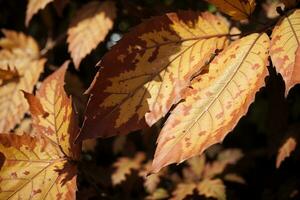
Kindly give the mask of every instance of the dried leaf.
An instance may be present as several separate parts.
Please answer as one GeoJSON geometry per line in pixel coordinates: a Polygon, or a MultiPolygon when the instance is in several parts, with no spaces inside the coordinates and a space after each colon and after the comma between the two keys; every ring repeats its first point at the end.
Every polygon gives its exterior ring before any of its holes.
{"type": "Polygon", "coordinates": [[[202,156],[196,156],[188,160],[187,159],[187,164],[188,164],[193,173],[193,176],[197,176],[195,177],[201,178],[203,172],[205,167],[206,160],[205,155],[200,155],[202,156]]]}
{"type": "Polygon", "coordinates": [[[67,41],[69,45],[68,48],[72,58],[74,62],[75,67],[78,69],[81,61],[85,56],[89,54],[92,50],[96,48],[98,44],[104,40],[106,36],[113,26],[113,21],[116,16],[116,9],[115,5],[112,1],[108,1],[102,2],[93,1],[85,5],[79,10],[77,11],[76,15],[72,21],[70,26],[68,30],[68,36],[67,41]]]}
{"type": "Polygon", "coordinates": [[[96,146],[97,144],[97,140],[95,139],[86,139],[88,140],[84,140],[82,143],[82,151],[84,152],[93,151],[91,152],[95,151],[96,146]]]}
{"type": "Polygon", "coordinates": [[[249,18],[254,10],[256,5],[255,0],[229,0],[231,1],[225,0],[205,0],[207,1],[212,4],[213,4],[221,11],[226,14],[227,14],[236,20],[241,20],[249,18]]]}
{"type": "Polygon", "coordinates": [[[296,84],[300,82],[300,68],[295,66],[295,59],[296,51],[299,46],[300,36],[300,27],[298,22],[300,17],[300,9],[291,12],[280,20],[275,27],[273,31],[270,49],[270,53],[272,61],[277,70],[282,76],[285,82],[286,88],[286,96],[290,89],[296,84]]]}
{"type": "Polygon", "coordinates": [[[33,134],[32,131],[33,133],[32,128],[32,119],[30,118],[24,118],[17,127],[14,131],[15,134],[22,135],[25,133],[29,135],[32,135],[33,134]]]}
{"type": "Polygon", "coordinates": [[[252,34],[234,42],[218,56],[212,62],[209,67],[209,72],[198,77],[187,91],[185,101],[179,104],[172,112],[161,132],[157,141],[157,147],[153,162],[153,172],[157,172],[163,167],[172,163],[179,163],[189,158],[202,153],[206,149],[212,145],[221,142],[226,135],[232,130],[239,120],[247,111],[249,106],[255,98],[255,94],[264,84],[264,79],[267,74],[267,70],[269,39],[266,34],[252,34]]]}
{"type": "Polygon", "coordinates": [[[135,157],[132,159],[125,157],[120,158],[113,166],[116,168],[116,171],[113,173],[111,178],[112,180],[113,185],[117,185],[126,180],[126,175],[130,175],[132,171],[132,170],[136,170],[140,169],[145,158],[145,157],[144,153],[137,153],[135,157]]]}
{"type": "Polygon", "coordinates": [[[296,6],[300,1],[298,0],[281,0],[281,1],[285,6],[287,8],[292,8],[296,6]]]}
{"type": "Polygon", "coordinates": [[[178,184],[176,188],[173,192],[172,195],[174,196],[169,200],[182,200],[189,195],[192,195],[194,190],[196,189],[196,184],[194,183],[182,183],[178,184]]]}
{"type": "Polygon", "coordinates": [[[0,39],[0,68],[3,70],[7,70],[7,66],[14,66],[20,77],[19,77],[18,81],[13,81],[1,86],[0,89],[0,111],[1,109],[0,118],[0,132],[8,132],[15,127],[16,124],[20,122],[24,115],[28,110],[28,105],[21,91],[32,92],[33,89],[44,67],[45,59],[39,59],[39,48],[36,42],[30,36],[26,36],[22,33],[18,33],[13,31],[3,30],[2,31],[5,37],[0,39]]]}
{"type": "Polygon", "coordinates": [[[242,184],[246,184],[246,182],[243,177],[240,176],[234,173],[228,173],[230,174],[226,174],[224,177],[224,180],[228,181],[242,184]]]}
{"type": "Polygon", "coordinates": [[[12,70],[11,70],[9,66],[8,69],[4,69],[0,68],[0,86],[1,86],[13,81],[18,81],[20,77],[20,76],[17,70],[16,69],[12,70]]]}
{"type": "Polygon", "coordinates": [[[291,152],[293,152],[295,150],[297,143],[295,139],[291,137],[289,137],[280,148],[277,155],[276,162],[276,167],[279,168],[281,164],[286,158],[290,156],[291,152]]]}
{"type": "Polygon", "coordinates": [[[158,189],[154,191],[151,195],[146,197],[146,200],[156,200],[165,199],[169,197],[169,195],[167,191],[163,188],[158,188],[158,189]]]}
{"type": "Polygon", "coordinates": [[[26,13],[25,25],[28,26],[31,19],[38,11],[45,8],[49,3],[53,1],[54,0],[28,0],[27,8],[26,13]]]}
{"type": "MultiPolygon", "coordinates": [[[[35,128],[35,137],[27,135],[4,134],[0,134],[0,154],[4,155],[0,157],[0,183],[0,199],[75,199],[76,187],[76,166],[69,160],[77,160],[80,152],[80,145],[74,145],[73,136],[79,128],[75,126],[71,102],[63,91],[64,77],[66,69],[66,65],[50,76],[44,81],[34,101],[40,100],[44,108],[50,115],[45,118],[39,115],[32,113],[33,121],[33,125],[35,128]],[[56,100],[55,102],[57,107],[52,106],[52,100],[56,100]],[[53,98],[47,98],[44,93],[51,96],[53,98]],[[59,99],[55,95],[60,95],[59,99]],[[61,115],[59,110],[63,111],[61,115]],[[61,124],[56,122],[62,121],[61,124]],[[47,99],[48,103],[44,102],[47,99]]],[[[33,97],[28,99],[31,108],[37,106],[32,101],[33,97]]],[[[36,110],[32,108],[29,110],[36,110]]]]}
{"type": "Polygon", "coordinates": [[[200,194],[205,196],[209,198],[210,197],[216,198],[218,200],[224,200],[226,199],[226,195],[225,186],[221,179],[212,179],[214,180],[208,179],[204,179],[206,180],[201,181],[197,187],[198,190],[200,194]]]}
{"type": "Polygon", "coordinates": [[[104,57],[100,62],[101,70],[96,76],[88,91],[91,95],[86,114],[86,118],[79,139],[83,139],[97,136],[104,137],[112,136],[118,134],[125,134],[138,129],[145,127],[147,122],[150,126],[158,120],[168,112],[172,105],[178,102],[182,98],[181,94],[182,90],[190,84],[190,79],[195,73],[199,72],[217,48],[222,50],[229,40],[225,36],[229,32],[228,24],[223,18],[207,13],[201,13],[187,11],[186,12],[170,13],[159,17],[155,17],[134,28],[131,32],[125,35],[104,57]]]}

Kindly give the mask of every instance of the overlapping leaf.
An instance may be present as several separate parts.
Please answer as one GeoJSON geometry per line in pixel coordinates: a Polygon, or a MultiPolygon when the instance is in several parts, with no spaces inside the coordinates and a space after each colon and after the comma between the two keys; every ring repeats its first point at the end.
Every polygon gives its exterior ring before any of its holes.
{"type": "Polygon", "coordinates": [[[75,125],[71,102],[67,97],[63,90],[64,76],[66,69],[66,65],[45,80],[40,89],[36,97],[32,96],[28,99],[31,110],[35,110],[36,102],[42,101],[44,110],[50,115],[44,116],[37,112],[32,113],[35,136],[33,137],[26,134],[21,135],[9,134],[0,134],[0,199],[75,199],[76,187],[76,166],[69,161],[78,159],[80,145],[73,145],[74,134],[76,134],[78,129],[75,125]]]}
{"type": "Polygon", "coordinates": [[[179,163],[191,157],[201,153],[211,145],[222,141],[228,132],[231,131],[238,121],[247,111],[255,96],[255,94],[264,84],[264,79],[267,74],[267,63],[269,43],[269,37],[265,34],[252,34],[234,42],[212,61],[209,67],[208,73],[200,75],[186,92],[186,96],[185,101],[179,104],[172,112],[161,132],[157,141],[158,145],[156,151],[153,162],[153,171],[156,172],[166,165],[173,163],[179,163]]]}
{"type": "Polygon", "coordinates": [[[254,11],[256,3],[255,4],[255,0],[207,0],[208,2],[213,4],[221,11],[226,14],[227,14],[236,20],[241,20],[249,18],[253,11],[254,11]]]}
{"type": "Polygon", "coordinates": [[[0,132],[9,132],[16,124],[20,122],[24,114],[28,109],[28,105],[25,99],[22,94],[21,90],[28,92],[32,92],[34,86],[38,80],[40,74],[43,70],[45,59],[39,58],[39,49],[37,44],[32,37],[26,36],[22,33],[18,33],[13,31],[3,30],[4,35],[5,37],[0,39],[0,47],[3,49],[0,49],[0,66],[1,70],[14,69],[17,73],[19,77],[13,81],[9,81],[5,84],[0,87],[0,132]]]}
{"type": "Polygon", "coordinates": [[[69,29],[68,30],[68,38],[67,40],[69,45],[68,48],[75,65],[77,69],[82,59],[92,51],[98,44],[104,40],[106,36],[113,26],[113,21],[116,16],[116,9],[114,3],[110,1],[100,2],[94,1],[87,4],[82,8],[77,11],[76,15],[72,21],[69,29]]]}
{"type": "Polygon", "coordinates": [[[286,95],[290,89],[296,84],[300,82],[300,68],[295,65],[295,57],[298,46],[299,48],[300,34],[300,25],[299,21],[300,17],[300,9],[291,12],[280,20],[276,26],[273,31],[270,49],[270,53],[272,61],[278,72],[280,72],[285,82],[286,88],[286,95]]]}
{"type": "Polygon", "coordinates": [[[290,156],[291,152],[293,152],[295,149],[297,144],[295,139],[291,137],[289,138],[288,138],[280,148],[277,155],[276,162],[276,167],[279,168],[284,159],[285,159],[290,156]]]}
{"type": "Polygon", "coordinates": [[[123,37],[119,43],[112,48],[110,52],[106,54],[99,64],[101,68],[90,87],[89,93],[91,94],[90,100],[87,108],[85,121],[79,139],[88,138],[98,136],[106,137],[118,134],[125,134],[129,132],[146,126],[146,121],[149,126],[153,124],[167,113],[173,104],[177,103],[182,98],[181,91],[190,84],[190,78],[196,73],[201,71],[206,62],[210,60],[212,54],[218,49],[222,49],[226,45],[228,40],[225,36],[229,32],[227,23],[223,18],[207,13],[187,12],[172,13],[153,18],[135,28],[128,34],[123,37]]]}

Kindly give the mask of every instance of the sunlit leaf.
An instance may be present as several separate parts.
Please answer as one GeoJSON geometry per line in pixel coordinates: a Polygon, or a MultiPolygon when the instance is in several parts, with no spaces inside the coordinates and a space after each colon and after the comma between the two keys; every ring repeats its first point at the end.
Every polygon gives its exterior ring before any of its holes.
{"type": "Polygon", "coordinates": [[[153,162],[153,171],[156,172],[166,165],[173,163],[179,163],[189,158],[202,153],[206,149],[212,145],[221,142],[226,135],[232,130],[239,120],[247,111],[249,106],[254,99],[256,93],[264,84],[264,79],[267,74],[269,39],[266,34],[252,34],[234,42],[213,60],[209,67],[208,73],[202,74],[194,80],[191,86],[186,92],[186,96],[185,101],[179,104],[172,112],[161,132],[157,141],[157,147],[153,162]]]}
{"type": "Polygon", "coordinates": [[[130,175],[132,171],[132,170],[136,170],[140,169],[145,158],[145,155],[142,153],[137,153],[135,157],[132,159],[125,157],[120,158],[113,166],[116,168],[115,172],[113,173],[111,177],[113,185],[117,185],[126,180],[126,176],[130,175]]]}
{"type": "Polygon", "coordinates": [[[2,30],[5,37],[0,39],[0,66],[1,70],[7,70],[8,66],[17,71],[19,78],[14,81],[10,81],[0,87],[0,132],[8,132],[15,127],[16,124],[19,123],[23,116],[28,110],[28,105],[21,91],[32,92],[33,89],[44,67],[45,59],[39,59],[39,48],[37,44],[34,39],[21,33],[13,32],[15,31],[2,30]]]}
{"type": "Polygon", "coordinates": [[[224,48],[228,42],[227,35],[229,31],[228,24],[223,18],[207,13],[187,12],[171,13],[159,17],[155,17],[134,28],[131,32],[125,35],[104,57],[99,64],[100,69],[89,89],[91,95],[86,114],[86,118],[79,139],[98,136],[105,137],[120,134],[125,134],[143,127],[153,124],[167,113],[173,104],[177,103],[182,98],[181,91],[190,84],[190,80],[193,75],[201,70],[207,61],[209,61],[215,50],[224,48]]]}
{"type": "Polygon", "coordinates": [[[276,167],[279,168],[281,164],[286,158],[290,156],[291,152],[293,152],[295,150],[297,143],[295,139],[291,137],[289,138],[288,138],[280,148],[277,155],[276,162],[276,167]]]}
{"type": "Polygon", "coordinates": [[[208,1],[210,3],[214,4],[219,10],[226,14],[227,14],[236,20],[241,20],[249,18],[254,10],[256,5],[255,0],[205,0],[208,1]]]}
{"type": "Polygon", "coordinates": [[[43,83],[36,97],[31,95],[28,99],[31,109],[36,111],[35,107],[38,100],[42,102],[43,109],[49,113],[49,116],[44,116],[39,112],[32,113],[34,130],[35,132],[34,137],[26,134],[21,135],[9,134],[0,134],[0,199],[69,199],[75,199],[76,188],[76,167],[71,160],[77,160],[79,156],[80,145],[74,145],[74,136],[77,132],[78,128],[74,122],[74,115],[71,102],[63,91],[64,77],[67,66],[66,64],[46,79],[43,83]],[[52,97],[48,99],[45,94],[49,95],[52,97]],[[55,102],[56,107],[50,102],[55,102]]]}
{"type": "Polygon", "coordinates": [[[92,50],[96,48],[98,44],[104,40],[106,36],[113,26],[113,21],[116,16],[116,9],[114,3],[111,1],[100,2],[96,1],[92,1],[81,8],[77,11],[76,15],[72,20],[71,24],[68,30],[68,36],[67,40],[69,45],[68,48],[75,65],[77,69],[81,61],[85,56],[89,54],[92,50]]]}
{"type": "Polygon", "coordinates": [[[299,22],[300,16],[300,9],[291,12],[280,20],[275,27],[273,31],[270,49],[270,53],[272,61],[277,70],[282,76],[285,82],[286,88],[286,94],[288,94],[288,91],[296,84],[300,82],[300,68],[295,66],[295,59],[296,51],[299,46],[300,36],[300,26],[299,22]]]}
{"type": "Polygon", "coordinates": [[[226,193],[224,184],[221,179],[217,179],[209,180],[211,179],[206,179],[202,181],[201,181],[197,187],[198,190],[200,194],[205,196],[209,198],[210,197],[212,197],[218,200],[225,200],[226,198],[226,193]]]}
{"type": "Polygon", "coordinates": [[[26,18],[25,22],[26,26],[28,26],[31,19],[38,11],[46,7],[49,3],[53,1],[54,0],[28,0],[27,8],[26,13],[26,18]]]}

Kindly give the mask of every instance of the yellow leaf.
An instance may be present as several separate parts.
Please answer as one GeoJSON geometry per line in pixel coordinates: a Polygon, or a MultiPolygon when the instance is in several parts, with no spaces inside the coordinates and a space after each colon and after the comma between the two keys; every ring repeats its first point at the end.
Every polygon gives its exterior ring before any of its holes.
{"type": "Polygon", "coordinates": [[[205,196],[209,198],[210,197],[216,198],[218,200],[225,200],[226,198],[226,194],[225,187],[222,181],[223,180],[217,179],[212,179],[214,180],[209,179],[205,179],[198,184],[197,188],[200,194],[205,196]]]}
{"type": "Polygon", "coordinates": [[[151,195],[146,197],[146,200],[156,200],[165,199],[169,197],[169,195],[167,191],[163,188],[158,188],[157,190],[153,191],[151,195]]]}
{"type": "Polygon", "coordinates": [[[68,48],[77,70],[81,61],[85,56],[89,54],[92,50],[96,48],[98,44],[104,40],[106,36],[113,26],[113,21],[116,16],[116,8],[113,2],[109,1],[101,2],[94,1],[84,5],[84,7],[77,11],[76,15],[72,21],[70,26],[68,30],[68,36],[67,40],[69,45],[68,48]]]}
{"type": "Polygon", "coordinates": [[[213,4],[221,11],[226,14],[230,16],[234,19],[237,20],[241,20],[249,18],[253,11],[254,11],[256,3],[255,4],[255,0],[206,0],[210,3],[213,4]]]}
{"type": "Polygon", "coordinates": [[[25,25],[28,26],[30,21],[33,16],[34,15],[40,10],[46,7],[46,5],[53,1],[54,0],[28,0],[28,3],[26,13],[25,25]]]}
{"type": "Polygon", "coordinates": [[[25,120],[24,118],[16,128],[14,131],[15,134],[21,135],[25,133],[29,135],[32,135],[33,134],[32,129],[32,119],[30,118],[25,118],[25,120]]]}
{"type": "MultiPolygon", "coordinates": [[[[77,133],[78,127],[75,127],[74,118],[74,114],[71,110],[61,115],[51,107],[44,103],[44,92],[48,93],[61,96],[60,98],[65,100],[63,102],[56,99],[57,107],[67,107],[71,109],[71,102],[61,90],[63,89],[64,80],[64,76],[66,69],[66,65],[50,76],[43,82],[39,91],[37,97],[31,96],[28,99],[32,111],[36,103],[39,99],[43,104],[44,108],[50,115],[43,119],[39,112],[32,113],[35,135],[33,137],[26,134],[22,135],[10,134],[0,134],[0,199],[50,199],[66,199],[68,200],[75,199],[76,189],[76,167],[71,160],[77,160],[80,152],[80,145],[74,145],[73,135],[77,133]],[[51,124],[55,124],[58,118],[63,119],[63,124],[59,125],[66,128],[57,128],[57,123],[53,132],[51,124]],[[50,117],[54,114],[55,112],[55,118],[50,117]]],[[[53,99],[47,99],[51,102],[53,99]]],[[[68,110],[61,110],[65,112],[68,110]]]]}
{"type": "Polygon", "coordinates": [[[203,172],[205,167],[205,164],[206,160],[205,155],[200,155],[202,156],[196,156],[188,160],[187,163],[192,171],[193,172],[193,176],[196,176],[197,178],[201,178],[203,172]]]}
{"type": "Polygon", "coordinates": [[[194,190],[196,189],[196,184],[194,183],[181,183],[179,184],[178,184],[176,188],[172,194],[174,196],[169,200],[182,200],[189,195],[192,195],[194,190]]]}
{"type": "Polygon", "coordinates": [[[101,68],[90,87],[89,92],[91,95],[86,114],[86,118],[79,139],[81,139],[97,136],[106,137],[118,134],[125,134],[138,129],[145,127],[147,124],[151,126],[168,112],[170,108],[180,100],[182,90],[190,84],[191,77],[196,73],[201,71],[206,62],[210,60],[212,54],[218,49],[224,48],[228,42],[226,35],[229,33],[228,23],[221,17],[215,16],[209,13],[202,13],[186,11],[185,12],[171,13],[151,19],[138,26],[122,38],[119,43],[112,48],[104,57],[99,64],[101,68]]]}
{"type": "Polygon", "coordinates": [[[142,164],[142,163],[145,159],[145,155],[142,153],[137,153],[135,157],[132,159],[125,157],[120,158],[113,166],[117,169],[116,170],[112,175],[111,177],[113,185],[117,185],[126,180],[126,174],[128,177],[132,171],[133,170],[137,170],[141,168],[142,164]]]}
{"type": "Polygon", "coordinates": [[[186,96],[185,101],[179,104],[172,112],[161,132],[157,141],[157,147],[153,162],[153,171],[156,172],[166,165],[173,163],[179,163],[189,158],[202,153],[206,149],[212,145],[221,142],[226,135],[231,131],[238,121],[247,111],[249,106],[254,99],[256,93],[264,84],[264,79],[267,74],[269,39],[266,34],[252,34],[234,42],[211,62],[208,72],[197,77],[188,90],[186,90],[186,96]]]}
{"type": "Polygon", "coordinates": [[[286,96],[289,90],[296,84],[300,82],[300,68],[295,66],[295,57],[296,51],[299,46],[300,36],[300,26],[299,22],[300,14],[300,9],[291,12],[280,20],[275,27],[273,31],[270,49],[270,53],[272,61],[277,70],[282,76],[285,82],[286,88],[286,96]]]}
{"type": "Polygon", "coordinates": [[[279,168],[281,164],[286,158],[290,156],[291,152],[293,152],[295,149],[297,144],[295,139],[291,137],[289,138],[288,138],[280,148],[277,155],[276,162],[276,167],[279,168]]]}
{"type": "Polygon", "coordinates": [[[5,37],[0,39],[0,69],[7,70],[7,66],[14,67],[20,76],[17,81],[12,81],[5,84],[0,87],[0,111],[0,132],[8,132],[15,127],[16,124],[19,123],[25,113],[28,109],[28,105],[25,99],[22,94],[21,90],[31,93],[44,67],[45,59],[39,59],[39,49],[37,44],[34,39],[21,33],[13,32],[15,31],[2,30],[5,37]]]}

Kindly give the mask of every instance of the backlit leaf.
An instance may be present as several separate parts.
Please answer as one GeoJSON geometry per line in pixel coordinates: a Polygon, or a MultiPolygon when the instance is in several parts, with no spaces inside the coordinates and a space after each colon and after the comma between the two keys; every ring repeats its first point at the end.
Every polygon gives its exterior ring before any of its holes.
{"type": "Polygon", "coordinates": [[[145,158],[145,155],[142,153],[137,153],[135,157],[132,159],[125,157],[120,158],[113,166],[116,168],[115,172],[113,173],[111,178],[112,180],[113,185],[117,185],[126,180],[126,175],[130,175],[132,171],[132,170],[136,170],[140,169],[145,158]]]}
{"type": "Polygon", "coordinates": [[[98,44],[104,40],[106,36],[113,26],[113,21],[116,16],[116,9],[114,4],[112,1],[108,1],[102,2],[94,1],[85,5],[77,11],[76,16],[74,17],[68,30],[68,36],[67,40],[69,45],[68,48],[75,65],[78,69],[81,61],[85,56],[89,54],[92,50],[96,48],[98,44]]]}
{"type": "Polygon", "coordinates": [[[269,43],[269,37],[265,34],[252,34],[234,42],[213,60],[209,67],[208,73],[203,74],[198,77],[186,91],[186,96],[185,101],[179,104],[172,112],[161,132],[157,141],[157,147],[153,162],[153,171],[156,172],[166,165],[173,163],[179,163],[189,158],[202,153],[206,149],[212,145],[221,142],[226,135],[231,131],[238,121],[247,111],[249,106],[254,99],[256,93],[264,84],[264,79],[267,74],[267,63],[269,43]]]}
{"type": "Polygon", "coordinates": [[[26,13],[26,18],[25,22],[26,26],[28,26],[30,21],[33,16],[34,15],[40,10],[46,7],[46,5],[53,1],[54,0],[28,0],[27,8],[26,13]]]}
{"type": "Polygon", "coordinates": [[[279,168],[281,164],[286,158],[290,156],[291,152],[293,152],[295,149],[297,144],[295,139],[291,137],[289,138],[288,138],[280,148],[277,155],[276,162],[276,167],[279,168]]]}
{"type": "Polygon", "coordinates": [[[224,184],[221,179],[217,179],[209,180],[211,179],[206,179],[202,181],[201,181],[197,187],[198,190],[200,194],[205,196],[209,198],[210,197],[212,197],[218,200],[225,200],[226,198],[226,193],[224,184]]]}
{"type": "Polygon", "coordinates": [[[138,129],[145,127],[146,123],[151,126],[168,112],[172,105],[178,102],[182,98],[181,91],[190,84],[190,78],[196,73],[201,71],[206,62],[210,60],[211,56],[217,49],[221,49],[225,47],[228,41],[226,35],[229,31],[228,24],[223,18],[207,13],[187,12],[171,13],[159,17],[155,17],[134,28],[131,32],[125,35],[104,57],[99,64],[101,68],[90,87],[89,92],[91,95],[86,114],[86,118],[79,139],[89,138],[97,136],[106,137],[118,134],[125,134],[138,129]]]}
{"type": "Polygon", "coordinates": [[[182,183],[178,184],[176,188],[172,194],[174,196],[170,199],[173,200],[182,200],[189,195],[192,195],[194,190],[196,189],[196,184],[194,183],[182,183]]]}
{"type": "Polygon", "coordinates": [[[254,10],[256,5],[255,0],[207,0],[208,2],[213,4],[221,11],[226,14],[227,14],[236,20],[241,20],[249,18],[251,14],[254,10]]]}
{"type": "Polygon", "coordinates": [[[290,89],[296,84],[300,82],[300,68],[295,66],[295,59],[296,51],[299,46],[300,36],[300,26],[299,22],[300,16],[300,9],[291,12],[280,20],[275,27],[273,31],[270,49],[270,53],[272,61],[277,70],[282,76],[285,82],[286,88],[286,95],[290,89]]]}
{"type": "Polygon", "coordinates": [[[79,155],[80,145],[73,145],[74,134],[77,134],[78,128],[74,122],[74,115],[71,102],[63,91],[64,77],[66,69],[66,64],[50,76],[43,82],[37,96],[32,96],[28,99],[31,109],[29,110],[35,110],[35,102],[39,100],[43,103],[43,109],[49,113],[48,117],[43,116],[38,112],[32,113],[34,130],[35,132],[34,137],[26,134],[21,135],[9,134],[0,134],[0,199],[67,199],[75,199],[76,187],[76,166],[69,160],[77,160],[79,155]],[[48,98],[49,103],[45,103],[45,92],[54,98],[48,98]],[[57,107],[51,106],[54,99],[57,107]],[[55,99],[56,94],[61,96],[55,99]],[[60,121],[64,122],[61,124],[57,123],[60,121]],[[63,112],[61,115],[59,109],[63,112]],[[55,126],[55,130],[51,129],[55,126]]]}
{"type": "Polygon", "coordinates": [[[26,36],[22,33],[18,33],[13,31],[3,30],[3,33],[5,37],[0,39],[0,70],[7,70],[9,66],[16,70],[20,77],[15,81],[10,81],[0,87],[0,132],[8,132],[15,127],[16,124],[19,123],[23,116],[28,110],[28,105],[21,91],[32,92],[33,89],[44,67],[45,59],[39,59],[39,48],[37,44],[32,37],[26,36]]]}

